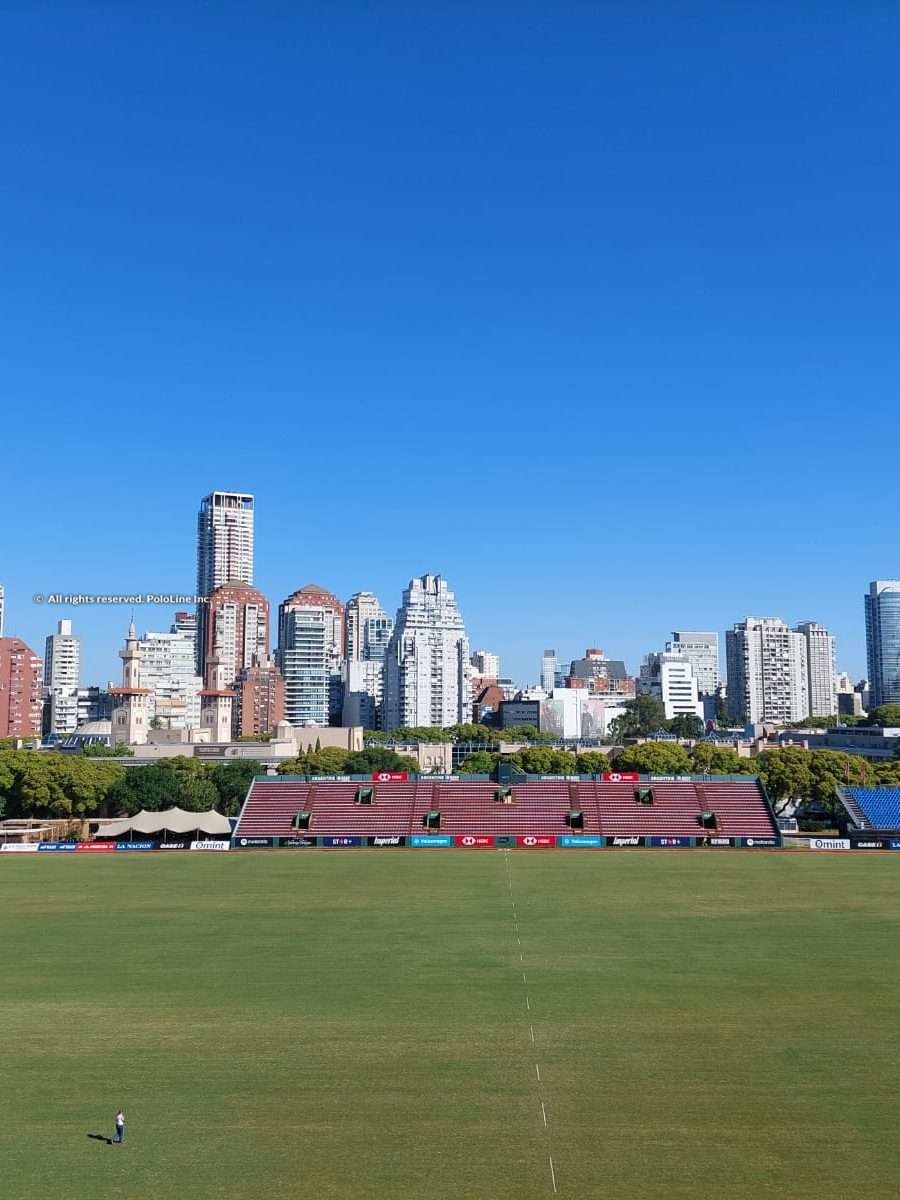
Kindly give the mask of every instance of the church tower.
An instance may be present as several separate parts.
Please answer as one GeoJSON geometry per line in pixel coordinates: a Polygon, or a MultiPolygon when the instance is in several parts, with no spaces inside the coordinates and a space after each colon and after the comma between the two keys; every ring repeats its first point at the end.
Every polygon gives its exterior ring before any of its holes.
{"type": "Polygon", "coordinates": [[[201,693],[201,729],[209,730],[209,740],[214,743],[228,743],[232,738],[232,707],[235,693],[226,687],[226,667],[217,652],[207,656],[206,665],[207,686],[201,693]]]}
{"type": "Polygon", "coordinates": [[[113,747],[121,742],[128,746],[145,744],[148,739],[149,721],[148,717],[150,689],[141,687],[141,654],[133,619],[130,624],[124,648],[118,652],[123,661],[123,681],[121,687],[109,689],[113,699],[110,743],[113,747]]]}

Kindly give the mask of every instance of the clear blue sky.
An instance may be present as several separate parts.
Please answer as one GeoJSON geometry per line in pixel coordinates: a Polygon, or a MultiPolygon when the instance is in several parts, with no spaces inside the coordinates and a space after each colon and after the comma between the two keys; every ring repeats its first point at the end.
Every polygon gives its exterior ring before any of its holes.
{"type": "MultiPolygon", "coordinates": [[[[900,576],[898,518],[900,243],[898,239],[900,10],[893,3],[452,5],[272,4],[56,5],[21,1],[0,15],[0,389],[3,496],[0,578],[7,586],[8,629],[39,649],[58,616],[75,615],[88,680],[114,676],[128,611],[37,609],[32,593],[194,590],[194,522],[200,496],[216,486],[257,494],[257,582],[274,602],[311,579],[340,593],[372,588],[392,611],[411,575],[440,571],[456,591],[474,645],[497,650],[516,678],[535,679],[545,645],[566,657],[598,644],[633,668],[676,627],[723,629],[748,613],[821,620],[839,637],[839,662],[859,677],[865,670],[862,594],[870,578],[900,576]]],[[[138,612],[139,628],[167,628],[169,609],[138,612]]]]}

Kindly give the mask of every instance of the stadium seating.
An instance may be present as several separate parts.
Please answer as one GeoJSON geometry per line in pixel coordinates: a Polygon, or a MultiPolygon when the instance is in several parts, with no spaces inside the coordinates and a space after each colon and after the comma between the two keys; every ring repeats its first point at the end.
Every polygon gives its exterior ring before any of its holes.
{"type": "MultiPolygon", "coordinates": [[[[407,835],[423,832],[425,814],[432,810],[441,813],[441,834],[529,835],[570,833],[565,817],[572,809],[583,812],[583,834],[658,836],[702,836],[711,832],[727,837],[770,836],[778,833],[756,780],[705,779],[645,781],[639,786],[652,789],[652,803],[639,803],[635,797],[635,782],[536,780],[511,786],[511,804],[496,800],[497,785],[485,782],[419,780],[373,783],[372,804],[357,803],[360,782],[303,782],[290,777],[258,779],[253,786],[235,832],[235,836],[291,837],[299,831],[292,824],[298,812],[307,811],[312,815],[306,835],[407,835]],[[700,817],[705,812],[715,813],[715,826],[704,830],[700,817]]],[[[880,797],[870,815],[900,828],[900,789],[878,789],[863,794],[880,797]]]]}
{"type": "Polygon", "coordinates": [[[900,788],[885,787],[881,788],[868,788],[852,787],[843,789],[843,794],[848,810],[855,819],[854,805],[864,818],[859,827],[883,830],[900,831],[900,788]]]}

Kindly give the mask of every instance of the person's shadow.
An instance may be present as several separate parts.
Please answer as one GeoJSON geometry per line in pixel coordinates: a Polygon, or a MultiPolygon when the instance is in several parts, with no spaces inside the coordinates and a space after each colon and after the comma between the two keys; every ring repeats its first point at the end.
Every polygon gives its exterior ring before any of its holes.
{"type": "Polygon", "coordinates": [[[90,1139],[101,1141],[111,1145],[112,1143],[112,1138],[106,1135],[97,1133],[90,1133],[86,1136],[90,1139]]]}

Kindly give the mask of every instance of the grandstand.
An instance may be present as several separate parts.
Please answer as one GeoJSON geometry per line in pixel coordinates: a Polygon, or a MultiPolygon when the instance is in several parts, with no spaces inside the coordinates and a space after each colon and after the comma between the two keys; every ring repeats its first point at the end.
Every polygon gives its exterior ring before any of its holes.
{"type": "Polygon", "coordinates": [[[368,835],[405,837],[430,831],[446,835],[512,836],[581,834],[614,837],[662,837],[779,838],[775,817],[755,777],[702,777],[687,779],[571,780],[536,778],[506,787],[462,777],[455,781],[422,779],[401,781],[323,780],[284,776],[256,778],[252,785],[239,818],[234,837],[283,838],[298,835],[364,837],[368,835]]]}
{"type": "Polygon", "coordinates": [[[843,787],[838,789],[838,796],[848,816],[851,830],[866,831],[876,831],[886,833],[900,833],[900,787],[877,787],[873,788],[853,787],[843,787]]]}

